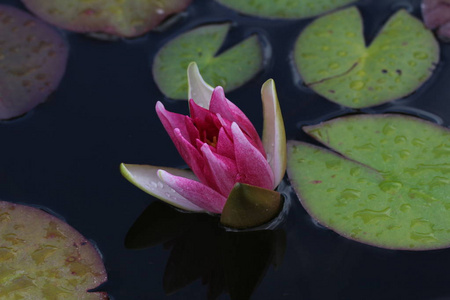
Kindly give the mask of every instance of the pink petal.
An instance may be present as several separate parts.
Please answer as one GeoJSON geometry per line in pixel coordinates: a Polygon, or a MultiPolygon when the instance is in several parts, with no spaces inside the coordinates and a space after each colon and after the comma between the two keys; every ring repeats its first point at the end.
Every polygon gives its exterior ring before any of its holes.
{"type": "Polygon", "coordinates": [[[158,170],[162,169],[173,174],[194,180],[198,180],[196,176],[191,171],[169,168],[146,165],[120,164],[120,168],[121,172],[124,177],[136,186],[145,192],[167,203],[182,209],[190,211],[200,212],[205,211],[179,194],[173,189],[159,179],[157,172],[158,170]]]}
{"type": "Polygon", "coordinates": [[[191,202],[200,207],[210,212],[215,213],[221,213],[226,202],[226,198],[217,192],[203,184],[197,181],[173,175],[161,169],[158,173],[159,178],[165,183],[172,188],[179,194],[187,199],[191,202]]]}
{"type": "Polygon", "coordinates": [[[197,128],[195,126],[192,119],[190,117],[186,116],[185,117],[185,124],[188,134],[190,143],[193,144],[194,144],[195,141],[200,138],[199,132],[197,128]]]}
{"type": "Polygon", "coordinates": [[[265,151],[261,141],[257,132],[253,125],[244,113],[233,103],[226,98],[222,87],[218,86],[214,90],[211,100],[210,107],[210,111],[215,114],[220,114],[224,118],[232,122],[236,122],[241,128],[249,137],[264,156],[265,155],[265,151]]]}
{"type": "Polygon", "coordinates": [[[274,189],[280,183],[284,176],[286,168],[286,140],[285,129],[277,95],[274,82],[271,78],[263,84],[261,91],[263,106],[264,117],[263,134],[263,143],[267,156],[267,160],[271,168],[274,175],[274,189]]]}
{"type": "Polygon", "coordinates": [[[161,121],[165,129],[174,143],[180,153],[179,145],[177,145],[175,136],[174,135],[174,128],[178,128],[180,132],[185,138],[189,138],[189,134],[185,124],[185,115],[174,113],[167,111],[162,103],[159,100],[156,105],[156,110],[157,114],[161,121]]]}
{"type": "Polygon", "coordinates": [[[234,147],[235,151],[236,163],[238,170],[238,175],[237,182],[244,183],[268,189],[273,189],[274,179],[273,173],[265,157],[261,154],[259,150],[252,145],[248,140],[237,124],[233,123],[231,127],[232,128],[234,147]]]}
{"type": "Polygon", "coordinates": [[[200,181],[205,182],[206,178],[203,173],[204,165],[203,157],[199,150],[198,150],[189,142],[184,138],[179,129],[176,128],[174,131],[175,143],[179,145],[179,153],[183,159],[188,165],[200,180],[200,181]]]}
{"type": "Polygon", "coordinates": [[[225,131],[223,127],[219,130],[219,133],[216,148],[217,153],[223,156],[227,157],[231,159],[235,159],[234,150],[234,146],[230,138],[226,132],[225,131]]]}
{"type": "Polygon", "coordinates": [[[217,189],[223,196],[227,197],[234,186],[236,182],[237,170],[236,166],[233,160],[213,153],[206,143],[201,149],[211,171],[211,175],[215,182],[218,189],[217,189]]]}

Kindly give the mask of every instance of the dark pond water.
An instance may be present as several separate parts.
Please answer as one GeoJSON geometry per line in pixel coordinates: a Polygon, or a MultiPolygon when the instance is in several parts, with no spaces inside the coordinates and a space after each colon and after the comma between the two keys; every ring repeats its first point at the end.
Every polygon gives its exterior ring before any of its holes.
{"type": "MultiPolygon", "coordinates": [[[[91,39],[79,34],[64,32],[71,48],[68,68],[60,86],[47,102],[20,119],[0,123],[1,150],[0,165],[0,199],[45,207],[64,217],[67,222],[96,243],[103,255],[110,280],[99,289],[107,291],[113,299],[231,299],[248,299],[292,299],[450,299],[450,250],[422,252],[391,251],[364,245],[346,239],[314,223],[302,207],[286,181],[281,188],[291,206],[286,219],[276,231],[226,233],[217,227],[217,220],[204,216],[180,214],[134,187],[119,174],[120,162],[179,167],[184,164],[154,112],[155,101],[162,100],[168,110],[187,113],[187,103],[168,100],[158,91],[151,74],[151,62],[159,47],[173,37],[200,24],[215,22],[232,21],[234,25],[225,48],[254,32],[262,35],[271,54],[264,71],[243,87],[227,95],[253,120],[257,129],[261,129],[262,123],[259,91],[263,82],[270,77],[275,79],[289,139],[310,140],[299,130],[302,125],[353,112],[326,100],[301,85],[292,69],[290,57],[296,37],[311,20],[289,21],[271,21],[239,15],[212,1],[194,0],[192,5],[174,24],[160,32],[153,32],[137,39],[111,43],[91,39]],[[127,243],[128,247],[145,247],[139,250],[125,248],[125,238],[132,225],[143,212],[146,216],[140,219],[127,243]]],[[[414,94],[406,98],[362,111],[366,113],[402,112],[420,116],[450,126],[450,46],[441,44],[441,62],[432,78],[414,94]]],[[[370,41],[390,15],[402,6],[420,17],[420,1],[364,0],[357,3],[364,18],[366,36],[370,41]]],[[[0,1],[22,7],[19,1],[0,1]]]]}

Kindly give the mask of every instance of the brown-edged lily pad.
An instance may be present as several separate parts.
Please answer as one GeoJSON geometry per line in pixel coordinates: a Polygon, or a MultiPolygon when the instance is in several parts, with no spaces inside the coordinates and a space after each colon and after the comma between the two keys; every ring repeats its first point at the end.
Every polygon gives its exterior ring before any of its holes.
{"type": "Polygon", "coordinates": [[[188,90],[188,82],[186,70],[191,62],[196,62],[204,80],[213,86],[222,86],[226,92],[236,89],[254,77],[263,68],[263,52],[261,44],[257,35],[253,35],[234,46],[217,55],[218,50],[222,46],[230,27],[229,23],[223,24],[216,24],[201,26],[179,36],[164,45],[155,57],[153,65],[153,74],[155,82],[164,95],[173,99],[182,99],[187,100],[188,90]]]}
{"type": "Polygon", "coordinates": [[[141,35],[154,28],[169,16],[183,10],[190,4],[191,0],[91,0],[87,1],[69,0],[22,0],[29,10],[50,23],[62,28],[78,32],[100,32],[123,37],[133,37],[141,35]]]}
{"type": "Polygon", "coordinates": [[[0,119],[8,119],[22,115],[46,100],[50,93],[56,89],[65,71],[68,52],[68,48],[65,42],[57,31],[23,11],[4,5],[0,5],[0,119]]]}
{"type": "Polygon", "coordinates": [[[342,105],[354,108],[360,108],[376,105],[406,96],[412,93],[424,83],[431,75],[439,59],[439,46],[432,33],[424,27],[423,23],[409,14],[404,10],[400,10],[389,19],[369,47],[365,46],[362,21],[358,8],[353,7],[329,14],[314,21],[301,33],[296,43],[294,56],[297,68],[305,83],[315,91],[326,98],[342,105]]]}
{"type": "Polygon", "coordinates": [[[305,209],[322,224],[344,236],[361,242],[385,248],[415,250],[426,250],[450,247],[450,131],[446,128],[412,117],[401,115],[356,115],[339,118],[313,126],[303,128],[307,133],[339,154],[309,144],[291,141],[288,146],[288,175],[305,209]]]}
{"type": "Polygon", "coordinates": [[[450,0],[422,0],[422,13],[424,20],[426,26],[431,29],[437,29],[438,38],[439,37],[446,42],[450,42],[450,0]]]}
{"type": "Polygon", "coordinates": [[[100,255],[90,242],[74,229],[61,220],[38,209],[26,206],[0,201],[0,298],[5,300],[14,299],[108,299],[106,293],[96,292],[91,294],[86,291],[97,287],[106,280],[106,272],[100,255]]]}
{"type": "Polygon", "coordinates": [[[261,0],[246,1],[238,0],[216,0],[221,4],[245,14],[274,19],[276,18],[285,19],[300,19],[315,16],[330,11],[356,1],[354,0],[279,0],[275,1],[261,0]]]}

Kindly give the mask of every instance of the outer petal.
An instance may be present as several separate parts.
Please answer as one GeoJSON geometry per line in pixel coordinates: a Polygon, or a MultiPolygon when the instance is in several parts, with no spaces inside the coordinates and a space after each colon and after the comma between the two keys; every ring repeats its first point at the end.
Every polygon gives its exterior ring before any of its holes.
{"type": "Polygon", "coordinates": [[[211,171],[211,174],[218,188],[218,190],[223,196],[227,197],[234,186],[236,182],[237,170],[236,166],[234,161],[230,159],[213,153],[208,145],[204,144],[201,149],[211,171]]]}
{"type": "Polygon", "coordinates": [[[121,174],[128,180],[143,191],[159,199],[179,208],[196,212],[203,212],[204,210],[191,202],[179,194],[173,189],[158,178],[157,172],[159,169],[163,169],[174,174],[194,180],[198,180],[194,174],[190,171],[177,169],[146,165],[122,164],[120,166],[121,174]]]}
{"type": "Polygon", "coordinates": [[[237,180],[238,182],[256,186],[268,189],[273,189],[274,178],[273,173],[265,157],[249,142],[240,128],[236,123],[233,123],[231,127],[233,135],[234,148],[235,150],[236,163],[238,170],[238,176],[237,180]]]}
{"type": "Polygon", "coordinates": [[[229,158],[234,160],[235,158],[234,151],[234,147],[233,143],[223,127],[219,130],[219,133],[216,147],[217,153],[221,155],[229,158]]]}
{"type": "Polygon", "coordinates": [[[200,106],[206,109],[209,109],[210,102],[212,93],[214,89],[206,83],[203,79],[200,73],[197,65],[195,62],[191,62],[188,67],[187,72],[189,89],[188,94],[188,100],[192,99],[200,106]]]}
{"type": "Polygon", "coordinates": [[[186,125],[185,120],[186,116],[180,114],[174,113],[167,111],[162,103],[158,101],[155,108],[158,116],[160,119],[164,127],[179,151],[177,143],[176,145],[176,140],[174,134],[174,129],[177,128],[179,129],[181,133],[185,138],[189,138],[189,134],[186,125]]]}
{"type": "Polygon", "coordinates": [[[214,190],[201,183],[197,181],[173,175],[163,170],[159,170],[158,175],[162,181],[174,189],[178,193],[196,205],[210,212],[215,213],[221,213],[226,202],[226,198],[214,190]]]}
{"type": "Polygon", "coordinates": [[[263,143],[267,156],[267,160],[274,174],[274,189],[280,183],[284,176],[286,168],[286,140],[285,129],[276,91],[274,81],[270,79],[263,84],[261,92],[262,96],[264,121],[263,130],[263,143]]]}

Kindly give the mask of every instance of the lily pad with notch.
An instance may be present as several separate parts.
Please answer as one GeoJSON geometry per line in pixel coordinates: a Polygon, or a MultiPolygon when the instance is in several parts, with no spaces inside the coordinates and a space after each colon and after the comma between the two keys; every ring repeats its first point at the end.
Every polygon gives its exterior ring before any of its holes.
{"type": "Polygon", "coordinates": [[[68,53],[68,47],[59,33],[44,23],[19,9],[5,5],[0,5],[0,43],[2,50],[0,54],[0,119],[10,119],[24,114],[46,100],[51,93],[56,89],[65,71],[68,53]]]}
{"type": "Polygon", "coordinates": [[[106,281],[106,272],[100,255],[94,246],[77,231],[61,220],[39,209],[27,206],[14,204],[8,202],[0,201],[0,257],[0,299],[108,299],[107,294],[102,292],[87,292],[106,281]]]}
{"type": "Polygon", "coordinates": [[[314,21],[301,33],[296,43],[294,56],[296,66],[306,85],[327,99],[347,107],[360,108],[377,105],[409,95],[421,86],[432,74],[439,59],[439,46],[432,33],[424,27],[423,23],[409,14],[404,10],[400,10],[389,19],[369,47],[365,46],[361,16],[357,8],[353,7],[329,14],[314,21]]]}
{"type": "Polygon", "coordinates": [[[247,1],[235,0],[216,0],[220,3],[225,6],[244,14],[273,19],[300,19],[307,18],[319,15],[346,5],[356,1],[354,0],[295,0],[297,1],[287,0],[272,1],[262,0],[247,1]]]}
{"type": "Polygon", "coordinates": [[[321,223],[347,238],[383,248],[408,250],[427,250],[450,247],[450,130],[414,117],[402,115],[355,115],[339,118],[313,126],[303,128],[308,134],[338,153],[301,142],[290,141],[288,147],[288,174],[292,184],[303,205],[310,215],[321,223]]]}
{"type": "Polygon", "coordinates": [[[22,0],[28,9],[46,21],[59,27],[69,30],[79,32],[100,32],[116,36],[127,37],[135,37],[143,34],[154,28],[169,16],[183,10],[189,5],[192,0],[167,0],[163,1],[155,0],[129,0],[125,1],[117,0],[93,0],[87,1],[67,0],[63,1],[57,0],[22,0]]]}
{"type": "Polygon", "coordinates": [[[188,81],[186,73],[189,64],[195,60],[200,70],[204,80],[214,86],[222,86],[226,92],[236,89],[254,77],[263,67],[263,53],[262,46],[257,35],[253,35],[242,42],[223,52],[216,56],[225,39],[230,27],[230,23],[201,26],[181,35],[170,41],[157,53],[153,63],[153,76],[156,83],[164,95],[173,99],[185,99],[188,92],[188,81]]]}

